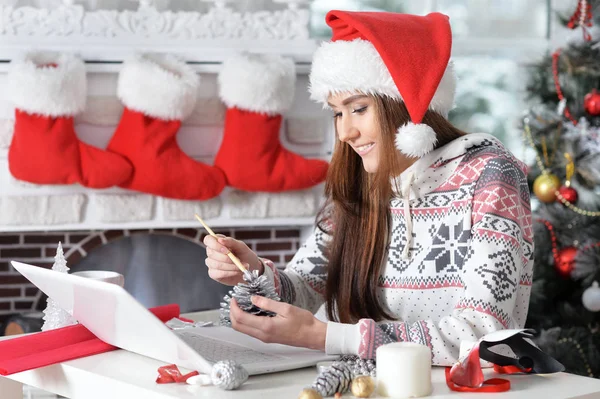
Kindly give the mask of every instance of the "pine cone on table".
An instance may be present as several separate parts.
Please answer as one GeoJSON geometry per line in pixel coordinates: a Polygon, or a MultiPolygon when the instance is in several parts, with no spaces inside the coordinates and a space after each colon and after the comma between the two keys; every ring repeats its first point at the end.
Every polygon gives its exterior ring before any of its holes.
{"type": "Polygon", "coordinates": [[[342,394],[349,390],[353,376],[350,367],[345,362],[337,361],[332,363],[329,367],[318,375],[312,386],[316,390],[324,397],[333,395],[338,392],[342,394]]]}
{"type": "Polygon", "coordinates": [[[345,362],[350,368],[352,372],[354,377],[364,375],[368,375],[372,377],[376,377],[376,364],[375,359],[363,359],[356,355],[344,355],[340,357],[340,361],[345,362]]]}

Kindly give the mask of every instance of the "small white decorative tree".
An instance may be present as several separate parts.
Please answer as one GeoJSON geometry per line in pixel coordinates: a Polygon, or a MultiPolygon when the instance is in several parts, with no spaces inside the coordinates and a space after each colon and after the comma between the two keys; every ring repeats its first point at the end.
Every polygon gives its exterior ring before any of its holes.
{"type": "MultiPolygon", "coordinates": [[[[43,313],[44,313],[42,331],[46,331],[75,324],[78,322],[67,312],[63,309],[52,299],[48,296],[47,301],[47,306],[43,313]]],[[[61,242],[59,242],[58,245],[54,263],[52,267],[52,270],[63,273],[68,273],[69,269],[67,266],[67,262],[64,254],[61,242]]]]}

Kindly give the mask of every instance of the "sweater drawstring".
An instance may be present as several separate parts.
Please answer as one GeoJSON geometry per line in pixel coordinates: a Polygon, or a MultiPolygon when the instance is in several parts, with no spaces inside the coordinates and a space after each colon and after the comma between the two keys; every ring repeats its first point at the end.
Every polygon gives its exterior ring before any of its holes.
{"type": "Polygon", "coordinates": [[[406,244],[403,250],[402,255],[402,259],[409,259],[409,251],[412,244],[412,218],[410,208],[410,198],[411,188],[414,178],[414,173],[409,173],[406,179],[406,185],[404,181],[402,183],[402,192],[401,192],[403,199],[405,222],[406,220],[406,244]]]}

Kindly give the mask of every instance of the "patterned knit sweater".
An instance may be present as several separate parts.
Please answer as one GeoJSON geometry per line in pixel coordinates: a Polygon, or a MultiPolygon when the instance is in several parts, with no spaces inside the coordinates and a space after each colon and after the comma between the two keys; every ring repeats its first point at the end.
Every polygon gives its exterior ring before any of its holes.
{"type": "MultiPolygon", "coordinates": [[[[522,328],[526,321],[533,269],[533,241],[529,193],[524,166],[492,136],[485,134],[470,134],[455,140],[420,159],[398,177],[396,195],[391,201],[392,228],[387,257],[378,280],[378,294],[382,303],[398,320],[391,322],[362,319],[356,324],[345,324],[328,321],[325,350],[329,354],[356,354],[364,358],[375,358],[377,346],[396,341],[412,341],[431,347],[433,365],[451,365],[458,360],[461,341],[475,341],[485,334],[501,329],[522,328]]],[[[265,275],[273,281],[282,300],[314,312],[323,304],[328,261],[322,253],[331,236],[317,228],[283,271],[278,270],[266,259],[265,275]]]]}

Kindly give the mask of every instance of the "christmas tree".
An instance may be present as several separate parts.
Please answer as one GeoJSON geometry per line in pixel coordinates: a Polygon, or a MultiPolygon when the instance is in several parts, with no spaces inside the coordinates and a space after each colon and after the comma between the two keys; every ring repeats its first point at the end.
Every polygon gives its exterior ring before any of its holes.
{"type": "Polygon", "coordinates": [[[600,378],[600,335],[598,331],[600,318],[600,289],[596,282],[600,282],[600,94],[595,91],[600,88],[600,43],[593,33],[600,24],[600,1],[573,1],[572,13],[560,18],[567,28],[582,30],[581,39],[565,44],[531,66],[529,83],[527,89],[532,104],[522,121],[526,145],[535,151],[535,162],[530,166],[529,178],[532,190],[533,222],[535,241],[533,282],[527,326],[537,330],[536,344],[543,350],[564,364],[568,372],[600,378]]]}
{"type": "MultiPolygon", "coordinates": [[[[78,323],[68,312],[63,309],[52,299],[48,296],[47,301],[47,306],[44,311],[42,331],[46,331],[78,323]]],[[[69,269],[67,266],[67,262],[64,254],[61,242],[59,242],[58,245],[54,263],[52,267],[52,270],[63,273],[68,273],[69,269]]]]}

